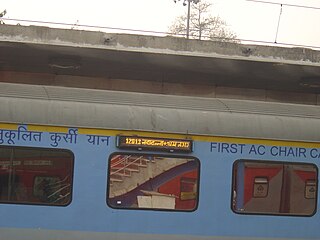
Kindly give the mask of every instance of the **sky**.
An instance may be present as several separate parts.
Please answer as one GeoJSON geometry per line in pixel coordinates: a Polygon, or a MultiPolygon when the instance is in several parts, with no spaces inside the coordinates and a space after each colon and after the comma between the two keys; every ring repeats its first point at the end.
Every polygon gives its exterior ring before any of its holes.
{"type": "MultiPolygon", "coordinates": [[[[183,6],[182,2],[175,3],[171,0],[92,0],[88,1],[62,0],[49,1],[31,0],[0,0],[0,13],[6,8],[7,12],[4,22],[7,24],[17,24],[17,22],[8,19],[15,19],[50,22],[97,26],[126,29],[130,29],[159,32],[167,32],[169,27],[177,16],[186,14],[187,8],[183,6]]],[[[269,4],[244,0],[206,0],[213,4],[211,12],[212,16],[219,16],[227,22],[229,28],[241,39],[270,42],[274,42],[298,45],[314,46],[320,48],[320,0],[263,0],[265,1],[286,4],[315,7],[319,9],[311,9],[287,6],[283,6],[280,21],[278,34],[276,34],[281,6],[276,4],[269,4]]],[[[102,29],[89,29],[109,32],[125,32],[123,31],[104,28],[102,29]]],[[[48,26],[48,24],[31,23],[19,21],[20,25],[44,25],[48,26]]],[[[55,27],[71,28],[72,26],[55,25],[55,27]]],[[[87,30],[87,28],[77,26],[73,28],[87,30]]],[[[155,33],[143,33],[145,34],[156,35],[155,33]]]]}

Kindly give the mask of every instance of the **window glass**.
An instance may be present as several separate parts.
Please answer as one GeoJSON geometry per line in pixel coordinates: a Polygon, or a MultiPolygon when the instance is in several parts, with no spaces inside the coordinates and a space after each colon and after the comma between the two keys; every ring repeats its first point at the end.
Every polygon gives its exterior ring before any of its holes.
{"type": "Polygon", "coordinates": [[[66,205],[70,203],[71,199],[71,191],[73,167],[73,155],[70,151],[55,149],[32,148],[10,147],[6,147],[0,146],[0,203],[7,203],[41,204],[50,205],[66,205]]]}
{"type": "Polygon", "coordinates": [[[199,166],[199,161],[194,158],[152,155],[132,154],[119,154],[110,156],[109,163],[108,185],[107,203],[111,208],[158,209],[189,211],[195,210],[198,200],[199,166]]]}
{"type": "Polygon", "coordinates": [[[278,162],[268,162],[256,161],[240,160],[235,162],[233,169],[233,180],[232,207],[234,212],[241,213],[268,214],[283,215],[297,215],[310,216],[314,214],[316,210],[318,172],[317,167],[313,164],[278,162]]]}

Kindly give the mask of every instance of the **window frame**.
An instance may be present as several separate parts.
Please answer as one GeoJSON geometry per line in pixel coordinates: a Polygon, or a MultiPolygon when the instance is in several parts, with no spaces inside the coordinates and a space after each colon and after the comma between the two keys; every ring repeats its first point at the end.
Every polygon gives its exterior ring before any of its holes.
{"type": "Polygon", "coordinates": [[[156,152],[144,152],[134,151],[126,152],[123,151],[119,152],[113,152],[108,156],[106,167],[107,165],[107,169],[106,194],[106,204],[109,208],[117,210],[125,210],[136,211],[134,210],[143,211],[159,211],[164,212],[162,211],[169,212],[193,212],[197,210],[199,205],[200,189],[200,179],[201,177],[200,172],[201,166],[201,162],[198,158],[194,156],[186,155],[180,154],[182,155],[174,154],[164,154],[156,152]],[[197,162],[198,165],[197,170],[197,176],[198,174],[197,183],[197,187],[196,200],[195,205],[193,209],[176,209],[154,208],[150,208],[128,207],[117,207],[111,204],[110,204],[109,200],[110,186],[110,178],[111,160],[114,155],[125,155],[148,156],[162,157],[175,158],[180,158],[191,159],[197,162]]]}
{"type": "Polygon", "coordinates": [[[232,168],[231,181],[231,196],[230,207],[233,213],[241,215],[256,215],[267,216],[288,217],[312,217],[317,213],[318,203],[318,193],[319,189],[318,185],[319,179],[319,170],[318,166],[314,163],[310,162],[303,162],[283,161],[267,160],[247,159],[237,159],[237,160],[233,162],[232,168]],[[235,182],[236,184],[235,177],[235,171],[236,165],[240,162],[255,163],[280,164],[292,165],[297,166],[297,165],[304,166],[302,165],[312,166],[315,168],[316,176],[316,194],[313,213],[309,214],[295,214],[279,213],[255,212],[236,211],[234,208],[234,190],[236,189],[235,182]]]}
{"type": "MultiPolygon", "coordinates": [[[[0,149],[2,148],[6,148],[14,151],[14,149],[19,149],[26,150],[28,149],[36,151],[38,150],[36,149],[40,150],[52,152],[64,152],[69,155],[70,159],[70,196],[69,201],[65,204],[58,204],[42,203],[38,202],[18,201],[13,202],[7,201],[1,201],[0,199],[0,205],[3,204],[27,205],[43,206],[58,207],[66,207],[70,205],[72,203],[73,199],[73,190],[74,170],[75,156],[73,152],[69,149],[59,148],[49,148],[45,147],[29,146],[18,146],[0,145],[0,149]]],[[[35,174],[32,178],[32,180],[33,184],[31,193],[33,197],[34,195],[34,184],[35,178],[40,175],[35,174]]],[[[15,161],[14,158],[13,161],[15,161]]]]}

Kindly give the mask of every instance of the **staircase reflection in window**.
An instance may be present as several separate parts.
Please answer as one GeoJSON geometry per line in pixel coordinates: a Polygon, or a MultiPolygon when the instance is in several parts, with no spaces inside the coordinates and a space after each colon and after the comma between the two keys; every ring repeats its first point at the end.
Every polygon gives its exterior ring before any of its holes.
{"type": "Polygon", "coordinates": [[[195,158],[170,156],[134,154],[118,154],[111,156],[109,160],[108,189],[107,202],[109,206],[113,208],[140,209],[153,209],[185,211],[193,211],[196,209],[198,200],[199,165],[199,160],[195,158]]]}

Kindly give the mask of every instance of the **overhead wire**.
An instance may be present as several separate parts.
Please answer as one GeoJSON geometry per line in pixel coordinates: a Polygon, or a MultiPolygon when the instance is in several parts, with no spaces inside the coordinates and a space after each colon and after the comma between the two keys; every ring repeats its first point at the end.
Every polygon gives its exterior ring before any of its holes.
{"type": "Polygon", "coordinates": [[[22,22],[33,23],[47,24],[56,25],[66,26],[75,27],[73,26],[89,28],[104,29],[114,30],[125,31],[140,32],[151,33],[164,34],[165,32],[154,31],[146,30],[141,30],[125,28],[111,27],[104,26],[92,25],[68,23],[57,22],[45,21],[32,20],[20,19],[4,18],[0,18],[0,19],[8,21],[22,22]]]}
{"type": "Polygon", "coordinates": [[[277,2],[273,2],[260,0],[247,0],[245,1],[252,2],[268,4],[276,5],[280,5],[280,13],[279,15],[277,29],[276,34],[275,43],[277,42],[277,38],[279,29],[280,21],[283,9],[283,6],[295,7],[299,8],[303,8],[316,10],[320,10],[320,7],[316,7],[303,5],[289,4],[281,3],[277,2]]]}
{"type": "Polygon", "coordinates": [[[283,8],[281,7],[284,5],[281,4],[280,12],[278,20],[277,28],[276,32],[275,41],[273,42],[277,43],[277,39],[279,30],[281,17],[283,8]]]}
{"type": "MultiPolygon", "coordinates": [[[[283,6],[291,7],[302,8],[316,10],[320,10],[320,7],[307,6],[305,5],[289,4],[277,2],[273,2],[260,0],[247,0],[245,1],[251,2],[267,4],[276,5],[280,5],[280,11],[278,19],[277,27],[276,32],[275,39],[274,43],[276,44],[278,43],[277,41],[279,30],[281,17],[283,10],[283,6]]],[[[294,46],[300,46],[309,47],[311,46],[303,45],[295,45],[294,43],[294,46]]],[[[282,42],[282,45],[289,45],[287,44],[283,44],[282,42]]],[[[290,45],[292,45],[291,43],[290,45]]],[[[313,46],[312,48],[314,48],[313,46]]]]}
{"type": "Polygon", "coordinates": [[[259,0],[247,0],[245,1],[260,3],[270,4],[277,5],[287,6],[292,7],[305,8],[317,10],[320,10],[320,7],[316,7],[303,5],[287,4],[285,3],[274,2],[259,0]]]}

